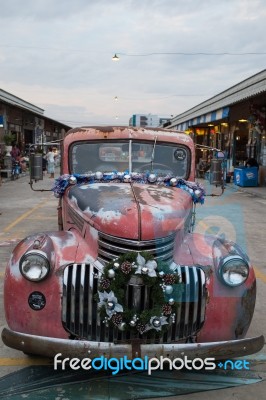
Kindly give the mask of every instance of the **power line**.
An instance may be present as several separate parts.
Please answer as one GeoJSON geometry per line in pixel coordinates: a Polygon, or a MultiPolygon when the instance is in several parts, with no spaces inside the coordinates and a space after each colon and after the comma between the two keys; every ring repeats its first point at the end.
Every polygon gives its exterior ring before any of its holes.
{"type": "MultiPolygon", "coordinates": [[[[224,51],[226,52],[167,52],[160,52],[144,53],[136,54],[120,53],[116,52],[116,55],[131,57],[143,57],[161,55],[173,55],[194,56],[200,55],[207,56],[221,56],[225,55],[232,56],[260,55],[265,55],[266,52],[243,52],[237,53],[224,51]]],[[[64,51],[70,52],[91,53],[99,53],[97,54],[111,53],[108,51],[100,51],[80,49],[62,48],[58,48],[43,46],[36,46],[14,45],[10,45],[0,44],[0,48],[11,48],[34,49],[41,50],[64,51]]]]}
{"type": "Polygon", "coordinates": [[[143,57],[157,55],[176,55],[193,56],[197,55],[212,56],[221,56],[225,55],[234,56],[257,55],[265,55],[266,53],[266,52],[244,52],[240,53],[224,52],[211,53],[207,52],[157,52],[141,54],[136,54],[118,53],[117,51],[116,55],[120,55],[132,57],[143,57]]]}

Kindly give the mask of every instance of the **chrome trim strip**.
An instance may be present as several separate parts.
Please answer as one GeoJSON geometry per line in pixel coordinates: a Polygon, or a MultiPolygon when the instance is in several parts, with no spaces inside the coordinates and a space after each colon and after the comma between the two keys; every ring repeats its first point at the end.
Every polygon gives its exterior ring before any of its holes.
{"type": "Polygon", "coordinates": [[[153,239],[152,240],[140,241],[130,239],[126,239],[110,235],[100,232],[99,233],[99,238],[103,238],[111,242],[114,242],[124,244],[122,245],[127,244],[131,246],[137,247],[141,247],[152,246],[155,244],[157,245],[169,241],[173,241],[175,238],[175,233],[165,237],[153,239]]]}

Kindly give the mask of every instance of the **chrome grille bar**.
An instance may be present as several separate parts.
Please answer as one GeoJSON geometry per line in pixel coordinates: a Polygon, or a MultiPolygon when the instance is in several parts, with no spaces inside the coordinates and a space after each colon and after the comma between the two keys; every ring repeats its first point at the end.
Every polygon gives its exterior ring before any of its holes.
{"type": "Polygon", "coordinates": [[[194,299],[192,299],[193,306],[192,311],[192,318],[191,322],[192,324],[191,329],[193,330],[197,321],[198,312],[199,300],[199,281],[197,271],[196,269],[192,268],[192,272],[194,284],[193,286],[194,288],[194,299]]]}
{"type": "MultiPolygon", "coordinates": [[[[153,247],[150,250],[151,252],[155,250],[154,247],[154,243],[153,246],[147,245],[145,247],[145,243],[141,242],[138,242],[134,245],[136,246],[126,247],[126,242],[124,247],[123,248],[100,239],[98,242],[99,246],[114,252],[121,253],[121,252],[126,253],[132,251],[132,247],[136,248],[137,247],[139,251],[140,251],[144,250],[149,251],[149,247],[153,247]],[[138,244],[141,243],[141,245],[138,244]]],[[[173,249],[172,248],[173,244],[171,240],[169,243],[163,244],[160,243],[160,246],[156,247],[156,250],[161,253],[166,252],[173,249]]]]}
{"type": "Polygon", "coordinates": [[[190,290],[191,292],[190,280],[189,267],[185,266],[184,269],[185,278],[184,293],[184,298],[182,299],[182,303],[184,306],[184,326],[185,324],[184,333],[185,337],[188,333],[189,312],[190,300],[190,290]]]}
{"type": "Polygon", "coordinates": [[[132,240],[105,234],[106,233],[99,232],[99,235],[104,241],[108,241],[122,244],[122,245],[126,243],[129,245],[141,247],[154,246],[155,243],[160,244],[166,243],[169,241],[173,240],[176,234],[172,234],[168,236],[151,240],[142,241],[132,240]]]}
{"type": "MultiPolygon", "coordinates": [[[[94,297],[98,290],[98,279],[96,274],[100,275],[99,271],[94,264],[70,264],[64,269],[63,284],[62,317],[62,323],[65,328],[71,335],[71,337],[95,341],[103,341],[108,342],[129,340],[137,337],[142,338],[142,336],[136,336],[132,331],[122,332],[115,328],[107,327],[101,321],[97,308],[97,302],[94,297]]],[[[184,289],[180,299],[180,305],[176,312],[176,318],[174,322],[168,324],[168,331],[158,340],[163,343],[169,343],[192,336],[200,329],[204,322],[206,301],[205,275],[203,271],[200,267],[176,265],[176,272],[180,278],[180,283],[184,284],[184,289]]],[[[152,308],[151,288],[145,285],[140,281],[136,279],[128,283],[125,301],[129,308],[136,308],[136,313],[140,313],[144,310],[152,308]]],[[[154,343],[155,339],[155,334],[149,341],[154,343]]]]}
{"type": "Polygon", "coordinates": [[[200,270],[200,276],[199,295],[199,299],[201,303],[201,305],[199,309],[199,320],[204,322],[206,303],[207,295],[205,285],[205,275],[203,270],[201,268],[200,270]]]}
{"type": "Polygon", "coordinates": [[[76,277],[77,265],[75,264],[74,263],[72,272],[71,291],[71,311],[70,316],[71,328],[74,332],[76,330],[75,321],[75,316],[76,298],[76,284],[77,280],[76,277]]]}
{"type": "Polygon", "coordinates": [[[85,281],[85,264],[82,264],[81,267],[80,280],[80,284],[79,303],[79,317],[80,331],[82,338],[84,334],[84,299],[85,281]]]}
{"type": "Polygon", "coordinates": [[[68,283],[69,269],[68,267],[64,269],[63,282],[63,293],[62,312],[62,322],[66,324],[67,326],[68,320],[67,321],[68,316],[68,303],[67,305],[68,297],[68,283]]]}
{"type": "MultiPolygon", "coordinates": [[[[174,326],[175,329],[172,330],[172,339],[173,341],[176,337],[180,337],[182,327],[180,326],[181,324],[181,304],[182,306],[181,302],[180,305],[177,310],[176,315],[176,322],[174,326]]],[[[183,282],[182,270],[181,272],[181,267],[179,264],[176,269],[176,271],[179,277],[179,283],[181,284],[186,282],[184,280],[183,282]]]]}
{"type": "Polygon", "coordinates": [[[153,240],[143,241],[132,240],[120,238],[102,233],[99,233],[98,242],[99,249],[98,247],[99,258],[103,263],[107,263],[113,259],[118,257],[122,254],[130,252],[137,252],[144,251],[154,256],[157,260],[168,261],[172,260],[173,256],[173,252],[174,244],[175,234],[170,235],[170,236],[153,240]]]}
{"type": "Polygon", "coordinates": [[[87,271],[88,279],[88,301],[86,305],[87,307],[88,322],[87,323],[86,330],[89,336],[92,337],[92,322],[93,324],[92,317],[92,309],[93,291],[93,269],[91,268],[90,267],[88,273],[87,271]]]}

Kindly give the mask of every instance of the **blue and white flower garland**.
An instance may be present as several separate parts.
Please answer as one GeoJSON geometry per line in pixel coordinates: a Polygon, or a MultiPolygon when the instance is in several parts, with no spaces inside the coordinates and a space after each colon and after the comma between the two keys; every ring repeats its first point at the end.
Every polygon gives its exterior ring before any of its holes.
{"type": "Polygon", "coordinates": [[[177,178],[171,175],[159,176],[153,173],[129,173],[128,171],[122,172],[116,172],[105,173],[99,172],[88,174],[83,174],[63,175],[56,179],[54,186],[52,189],[56,197],[61,197],[70,185],[81,184],[106,183],[131,183],[153,184],[181,188],[190,194],[194,203],[198,203],[203,204],[206,195],[204,187],[199,182],[192,182],[177,178]]]}

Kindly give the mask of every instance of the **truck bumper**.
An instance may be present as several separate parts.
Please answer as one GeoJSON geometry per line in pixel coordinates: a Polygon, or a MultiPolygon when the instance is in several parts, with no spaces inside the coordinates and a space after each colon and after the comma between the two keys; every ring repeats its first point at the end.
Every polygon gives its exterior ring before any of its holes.
{"type": "Polygon", "coordinates": [[[147,356],[150,358],[158,358],[161,356],[172,358],[183,358],[185,355],[191,359],[197,358],[212,357],[216,359],[230,359],[244,356],[255,353],[261,350],[265,341],[263,336],[236,340],[202,343],[189,343],[153,344],[141,344],[139,340],[134,341],[129,344],[117,344],[106,342],[95,342],[79,340],[71,340],[31,335],[17,332],[4,328],[2,332],[2,340],[6,346],[25,352],[24,353],[40,355],[47,357],[52,357],[61,352],[62,357],[93,358],[103,356],[107,358],[115,357],[118,358],[125,356],[130,359],[147,356]]]}

